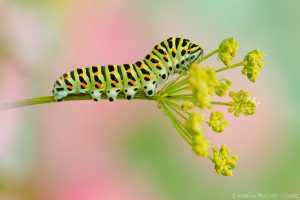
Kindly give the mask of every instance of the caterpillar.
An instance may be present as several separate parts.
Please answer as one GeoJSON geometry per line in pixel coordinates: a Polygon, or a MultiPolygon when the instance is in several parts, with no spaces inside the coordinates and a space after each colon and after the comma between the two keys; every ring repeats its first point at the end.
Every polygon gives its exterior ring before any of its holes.
{"type": "Polygon", "coordinates": [[[132,64],[97,66],[78,68],[63,74],[55,82],[52,90],[55,101],[63,101],[66,96],[74,94],[84,94],[89,93],[94,101],[99,101],[103,93],[105,94],[110,101],[114,101],[120,92],[124,93],[127,99],[132,99],[138,91],[144,92],[146,96],[152,96],[156,94],[158,85],[167,81],[170,76],[177,73],[178,74],[189,69],[190,65],[200,59],[203,55],[203,50],[200,46],[193,43],[188,39],[172,37],[156,45],[150,53],[146,55],[144,59],[132,64]]]}

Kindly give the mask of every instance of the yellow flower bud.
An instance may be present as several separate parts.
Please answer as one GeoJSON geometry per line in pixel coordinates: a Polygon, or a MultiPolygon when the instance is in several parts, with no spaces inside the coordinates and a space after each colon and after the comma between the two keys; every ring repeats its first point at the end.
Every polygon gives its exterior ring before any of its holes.
{"type": "Polygon", "coordinates": [[[237,156],[236,155],[231,157],[229,156],[230,152],[230,149],[224,145],[221,145],[219,152],[214,146],[213,151],[213,158],[212,160],[215,165],[215,169],[217,174],[221,174],[225,176],[231,176],[233,175],[232,171],[233,169],[236,165],[237,156]]]}
{"type": "Polygon", "coordinates": [[[199,134],[197,135],[193,135],[192,140],[192,148],[195,153],[200,156],[204,156],[208,155],[209,141],[205,139],[203,134],[199,134]]]}
{"type": "Polygon", "coordinates": [[[184,101],[181,105],[181,107],[183,111],[187,111],[193,109],[194,107],[193,103],[190,101],[184,101]]]}
{"type": "Polygon", "coordinates": [[[215,132],[220,133],[224,131],[224,129],[228,124],[228,122],[223,120],[224,118],[224,114],[220,112],[212,112],[210,116],[210,122],[209,120],[208,125],[212,127],[212,128],[215,132]]]}
{"type": "Polygon", "coordinates": [[[221,97],[226,95],[226,93],[228,89],[232,84],[232,82],[226,79],[223,79],[219,81],[217,85],[216,85],[214,89],[215,89],[215,93],[219,96],[221,97]]]}
{"type": "Polygon", "coordinates": [[[236,117],[239,117],[241,114],[246,115],[251,115],[255,113],[256,109],[256,104],[255,100],[250,98],[250,95],[248,91],[240,90],[239,92],[235,93],[231,91],[229,94],[229,95],[233,100],[233,102],[229,102],[228,105],[231,107],[227,110],[231,113],[233,112],[236,117]]]}
{"type": "Polygon", "coordinates": [[[211,108],[211,96],[214,92],[214,87],[218,84],[218,80],[216,76],[215,72],[212,68],[208,67],[199,67],[196,65],[192,65],[190,69],[189,74],[188,81],[193,93],[193,101],[194,105],[202,109],[211,108]]]}
{"type": "Polygon", "coordinates": [[[243,74],[246,75],[249,80],[253,82],[257,82],[256,81],[261,69],[264,67],[263,62],[264,54],[262,53],[258,50],[254,50],[246,54],[246,55],[243,62],[244,67],[242,71],[243,74]]]}
{"type": "Polygon", "coordinates": [[[186,128],[188,132],[189,132],[193,135],[197,135],[202,133],[203,132],[202,128],[203,118],[202,114],[198,112],[195,112],[191,114],[186,122],[186,128]]]}
{"type": "Polygon", "coordinates": [[[231,62],[236,55],[237,47],[238,49],[238,44],[234,38],[229,38],[222,41],[219,46],[219,53],[218,58],[227,66],[228,66],[232,63],[231,62]]]}

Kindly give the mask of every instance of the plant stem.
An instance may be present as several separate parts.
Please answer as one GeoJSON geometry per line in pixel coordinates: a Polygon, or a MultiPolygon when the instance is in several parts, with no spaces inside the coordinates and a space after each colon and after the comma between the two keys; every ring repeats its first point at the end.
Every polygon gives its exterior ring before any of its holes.
{"type": "Polygon", "coordinates": [[[201,58],[198,62],[195,63],[198,64],[202,62],[213,55],[219,52],[219,49],[216,49],[214,50],[205,56],[201,58]]]}
{"type": "MultiPolygon", "coordinates": [[[[56,102],[53,98],[53,96],[45,96],[41,97],[38,97],[29,99],[25,99],[13,102],[3,103],[5,104],[0,104],[0,110],[4,110],[14,108],[27,106],[34,105],[50,103],[56,103],[56,102]]],[[[65,97],[64,101],[68,101],[85,100],[92,100],[90,95],[88,94],[78,94],[76,95],[72,95],[65,97]]],[[[142,93],[137,93],[134,98],[134,99],[149,100],[156,100],[157,98],[157,96],[149,97],[145,95],[142,93]]],[[[119,94],[118,99],[126,99],[124,94],[119,94]]],[[[102,99],[107,99],[106,95],[105,97],[104,95],[102,99]]]]}
{"type": "Polygon", "coordinates": [[[175,89],[170,92],[171,94],[168,95],[172,96],[178,93],[182,93],[186,92],[190,90],[190,86],[182,86],[181,88],[175,89]]]}
{"type": "Polygon", "coordinates": [[[237,63],[230,66],[226,66],[222,68],[216,69],[215,72],[219,72],[230,69],[240,66],[241,66],[245,63],[243,61],[238,63],[237,63]]]}
{"type": "Polygon", "coordinates": [[[191,113],[187,111],[184,111],[181,107],[181,106],[173,102],[173,101],[169,99],[165,100],[170,104],[176,108],[178,109],[176,110],[186,113],[187,115],[191,115],[191,113]]]}
{"type": "Polygon", "coordinates": [[[174,83],[170,85],[162,91],[165,92],[163,93],[169,94],[173,92],[173,90],[174,90],[186,85],[188,82],[188,77],[185,78],[181,80],[178,80],[177,78],[176,84],[174,81],[174,83]]]}
{"type": "Polygon", "coordinates": [[[165,84],[161,90],[161,91],[165,91],[165,89],[170,87],[175,83],[183,76],[187,73],[186,72],[182,72],[180,75],[173,80],[166,84],[165,84]]]}
{"type": "Polygon", "coordinates": [[[167,105],[163,100],[161,103],[162,107],[163,105],[163,110],[164,110],[166,115],[167,115],[174,126],[179,133],[185,141],[189,144],[191,144],[190,137],[190,135],[183,129],[182,124],[172,113],[167,106],[167,105]]]}
{"type": "Polygon", "coordinates": [[[175,112],[181,117],[185,120],[187,120],[187,117],[182,114],[184,113],[179,112],[182,110],[178,110],[178,108],[173,106],[173,104],[169,101],[166,100],[166,104],[175,112]]]}
{"type": "Polygon", "coordinates": [[[227,102],[218,102],[212,101],[211,104],[218,105],[222,105],[229,106],[229,103],[227,102]]]}

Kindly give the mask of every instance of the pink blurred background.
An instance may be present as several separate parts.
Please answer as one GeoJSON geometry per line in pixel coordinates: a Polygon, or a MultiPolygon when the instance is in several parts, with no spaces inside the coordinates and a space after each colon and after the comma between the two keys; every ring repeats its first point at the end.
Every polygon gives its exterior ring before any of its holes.
{"type": "MultiPolygon", "coordinates": [[[[214,135],[207,127],[206,134],[214,145],[226,144],[240,156],[234,177],[222,177],[216,175],[210,162],[194,155],[188,146],[153,102],[141,101],[119,101],[112,103],[105,101],[97,102],[87,101],[59,103],[7,110],[0,113],[0,199],[7,200],[38,199],[49,200],[104,200],[197,199],[232,199],[232,193],[296,193],[300,196],[299,181],[300,175],[294,166],[300,163],[299,156],[294,152],[299,152],[299,126],[296,121],[299,95],[294,95],[292,88],[298,84],[295,74],[299,74],[299,68],[294,67],[293,53],[283,53],[284,48],[296,49],[296,39],[300,29],[291,19],[299,15],[294,8],[300,5],[297,1],[285,6],[283,1],[276,1],[270,7],[270,1],[189,1],[152,1],[122,0],[102,1],[91,0],[83,1],[59,1],[13,0],[0,2],[0,103],[19,99],[50,95],[53,83],[61,73],[82,66],[130,63],[140,59],[153,48],[155,44],[171,36],[186,37],[203,47],[206,53],[216,48],[222,39],[232,36],[236,37],[240,44],[238,60],[251,49],[259,48],[267,54],[265,67],[257,83],[252,84],[236,70],[220,74],[233,80],[235,90],[247,88],[260,104],[255,116],[236,118],[229,114],[225,117],[230,121],[230,125],[222,135],[214,135]],[[279,19],[276,12],[280,8],[285,14],[279,19]],[[293,27],[294,33],[285,32],[287,27],[293,27]],[[285,42],[280,42],[286,35],[285,42]]],[[[213,66],[221,66],[217,59],[210,59],[206,64],[213,66]]],[[[218,110],[226,111],[221,106],[218,110]]]]}

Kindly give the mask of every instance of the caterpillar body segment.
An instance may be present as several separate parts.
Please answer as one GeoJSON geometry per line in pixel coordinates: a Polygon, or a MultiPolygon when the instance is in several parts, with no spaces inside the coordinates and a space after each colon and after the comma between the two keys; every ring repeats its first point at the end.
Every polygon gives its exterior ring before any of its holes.
{"type": "Polygon", "coordinates": [[[54,84],[52,92],[55,100],[58,101],[62,101],[66,96],[74,94],[84,94],[89,93],[95,101],[99,101],[104,93],[110,101],[114,101],[120,92],[124,93],[127,99],[132,99],[138,91],[143,91],[148,96],[152,96],[156,94],[158,85],[168,80],[169,76],[188,70],[191,64],[199,60],[203,56],[203,51],[201,47],[184,38],[169,38],[156,45],[150,53],[146,55],[144,59],[132,64],[97,66],[78,68],[63,74],[54,84]]]}

